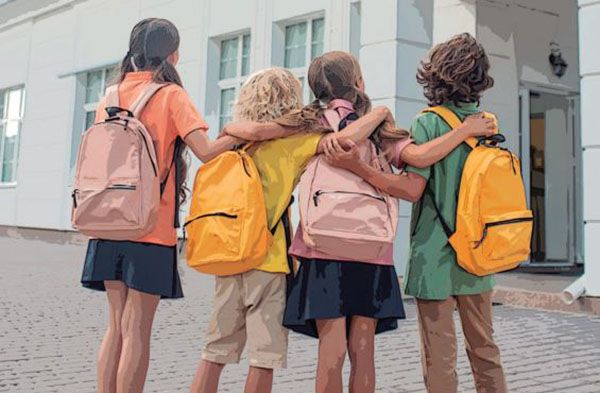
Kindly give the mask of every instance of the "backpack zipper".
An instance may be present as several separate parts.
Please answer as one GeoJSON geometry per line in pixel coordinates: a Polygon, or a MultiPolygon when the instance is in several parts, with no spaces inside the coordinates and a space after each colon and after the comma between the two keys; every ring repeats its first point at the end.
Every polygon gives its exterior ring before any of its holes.
{"type": "Polygon", "coordinates": [[[371,198],[376,199],[380,201],[385,202],[385,198],[377,196],[372,195],[367,193],[356,192],[344,191],[328,191],[318,190],[314,193],[313,197],[314,207],[318,206],[318,199],[321,195],[326,194],[338,193],[341,194],[349,194],[360,195],[371,198]]]}
{"type": "Polygon", "coordinates": [[[199,216],[187,221],[184,225],[184,227],[193,222],[199,219],[213,216],[222,217],[230,219],[234,219],[238,218],[238,215],[230,214],[222,212],[215,212],[217,213],[212,213],[206,214],[199,216]]]}
{"type": "Polygon", "coordinates": [[[109,186],[105,189],[125,190],[136,190],[136,186],[135,185],[119,184],[116,184],[109,186]]]}
{"type": "Polygon", "coordinates": [[[481,245],[486,238],[488,233],[488,228],[503,225],[515,224],[516,223],[533,221],[533,217],[528,217],[526,218],[519,218],[499,221],[488,223],[486,223],[484,227],[483,234],[480,240],[475,243],[474,249],[476,249],[481,246],[481,245]]]}
{"type": "MultiPolygon", "coordinates": [[[[114,184],[116,185],[109,186],[104,189],[107,190],[112,189],[119,190],[136,190],[136,186],[134,185],[118,184],[114,184]]],[[[77,194],[79,193],[79,189],[74,189],[71,194],[72,199],[73,203],[73,207],[76,208],[78,207],[77,198],[77,194]]]]}

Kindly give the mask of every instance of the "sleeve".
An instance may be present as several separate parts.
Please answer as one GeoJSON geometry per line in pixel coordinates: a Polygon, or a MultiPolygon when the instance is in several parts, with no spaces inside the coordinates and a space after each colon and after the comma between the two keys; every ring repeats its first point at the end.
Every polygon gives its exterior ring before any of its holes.
{"type": "Polygon", "coordinates": [[[392,145],[388,155],[387,155],[390,159],[390,163],[395,167],[399,169],[403,168],[405,164],[402,160],[401,157],[403,151],[406,147],[414,142],[412,138],[407,138],[401,140],[395,141],[392,145]]]}
{"type": "MultiPolygon", "coordinates": [[[[422,121],[424,117],[429,115],[423,115],[416,118],[411,126],[411,136],[414,142],[419,145],[426,143],[431,140],[435,138],[431,135],[432,131],[425,126],[422,121]]],[[[411,166],[406,166],[406,172],[414,173],[422,177],[427,180],[429,180],[431,172],[431,167],[423,168],[418,168],[411,166]]]]}
{"type": "Polygon", "coordinates": [[[171,93],[169,99],[169,119],[173,132],[175,133],[183,139],[192,131],[199,130],[208,131],[208,126],[196,108],[190,97],[184,89],[178,86],[176,86],[171,93]]]}

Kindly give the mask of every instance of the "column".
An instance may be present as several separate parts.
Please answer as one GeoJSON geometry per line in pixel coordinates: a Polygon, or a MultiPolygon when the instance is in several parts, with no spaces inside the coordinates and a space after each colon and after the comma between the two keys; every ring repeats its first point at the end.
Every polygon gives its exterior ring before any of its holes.
{"type": "MultiPolygon", "coordinates": [[[[427,105],[420,87],[416,82],[416,71],[420,61],[426,54],[431,46],[432,38],[433,12],[434,1],[404,0],[362,0],[361,5],[361,38],[360,59],[367,91],[375,105],[385,105],[392,109],[400,126],[408,127],[417,113],[427,105]]],[[[404,275],[409,246],[410,204],[401,201],[400,217],[394,255],[398,274],[404,275]]]]}
{"type": "Polygon", "coordinates": [[[581,130],[583,165],[583,172],[584,240],[585,244],[584,249],[586,284],[587,295],[600,296],[600,203],[600,182],[594,172],[600,168],[600,133],[598,129],[598,103],[600,103],[600,53],[597,49],[597,38],[600,33],[600,0],[579,0],[579,39],[581,90],[581,130]]]}

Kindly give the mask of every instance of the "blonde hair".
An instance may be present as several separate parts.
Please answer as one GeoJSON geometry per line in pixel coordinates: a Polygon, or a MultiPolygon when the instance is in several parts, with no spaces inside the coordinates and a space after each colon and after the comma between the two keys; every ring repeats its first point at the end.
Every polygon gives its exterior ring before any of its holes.
{"type": "MultiPolygon", "coordinates": [[[[308,83],[315,97],[314,101],[297,113],[293,113],[283,117],[279,123],[287,125],[295,125],[299,123],[316,125],[323,114],[327,104],[335,99],[343,99],[351,101],[357,114],[361,117],[371,110],[371,101],[367,94],[357,88],[357,83],[363,78],[359,63],[354,56],[349,53],[340,51],[331,51],[317,57],[311,62],[308,72],[308,83]]],[[[376,129],[371,138],[378,146],[382,147],[382,139],[404,139],[410,136],[407,130],[397,128],[391,129],[384,127],[382,122],[376,129]]]]}
{"type": "Polygon", "coordinates": [[[238,121],[242,120],[264,122],[272,121],[291,112],[301,109],[303,105],[302,88],[301,81],[288,70],[282,68],[274,67],[257,72],[250,76],[241,88],[238,98],[233,107],[233,113],[234,121],[238,121]]]}

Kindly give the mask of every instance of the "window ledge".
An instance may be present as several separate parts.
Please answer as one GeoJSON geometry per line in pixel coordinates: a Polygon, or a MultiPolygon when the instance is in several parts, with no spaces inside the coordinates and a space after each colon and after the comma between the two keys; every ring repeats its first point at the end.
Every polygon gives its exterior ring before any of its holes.
{"type": "Polygon", "coordinates": [[[17,183],[15,182],[11,182],[13,183],[0,183],[0,189],[12,189],[17,187],[17,183]]]}

